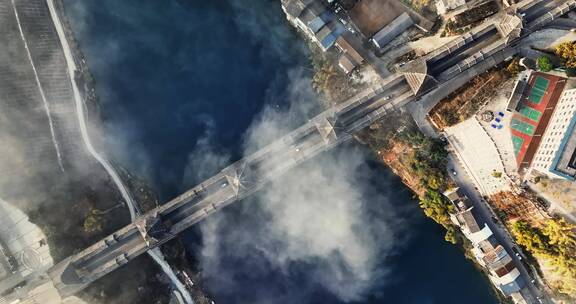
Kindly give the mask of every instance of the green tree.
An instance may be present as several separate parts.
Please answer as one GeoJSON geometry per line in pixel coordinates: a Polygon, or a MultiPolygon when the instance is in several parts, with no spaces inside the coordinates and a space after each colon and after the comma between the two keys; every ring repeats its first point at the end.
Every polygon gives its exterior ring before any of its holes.
{"type": "Polygon", "coordinates": [[[515,237],[518,244],[524,247],[531,252],[543,254],[549,252],[549,245],[548,240],[540,230],[536,228],[531,226],[527,221],[519,220],[513,224],[512,231],[515,237]]]}
{"type": "Polygon", "coordinates": [[[566,222],[564,219],[551,219],[546,222],[546,226],[542,229],[542,233],[549,238],[549,244],[554,246],[559,250],[566,251],[561,253],[565,254],[576,253],[576,236],[574,232],[575,226],[566,222]]]}
{"type": "Polygon", "coordinates": [[[539,56],[537,60],[537,66],[540,71],[547,72],[552,70],[553,69],[553,65],[549,57],[545,56],[539,56]]]}
{"type": "Polygon", "coordinates": [[[447,228],[447,231],[445,235],[445,240],[452,244],[457,244],[457,236],[455,228],[452,226],[451,226],[447,228]]]}
{"type": "Polygon", "coordinates": [[[429,190],[421,197],[419,205],[423,209],[425,214],[436,222],[442,225],[448,229],[451,225],[449,214],[451,204],[448,202],[446,200],[440,192],[433,190],[429,190]]]}
{"type": "Polygon", "coordinates": [[[576,226],[568,223],[562,219],[548,219],[542,226],[536,227],[525,221],[518,221],[513,224],[512,231],[517,243],[525,248],[534,256],[538,259],[539,263],[545,265],[549,270],[554,278],[552,284],[557,291],[576,298],[576,235],[574,231],[576,226]]]}

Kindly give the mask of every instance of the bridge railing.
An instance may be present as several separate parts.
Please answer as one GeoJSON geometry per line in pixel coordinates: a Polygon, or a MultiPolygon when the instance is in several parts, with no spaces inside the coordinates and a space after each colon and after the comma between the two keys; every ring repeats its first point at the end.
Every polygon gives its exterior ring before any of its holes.
{"type": "MultiPolygon", "coordinates": [[[[369,100],[385,93],[387,89],[397,83],[399,75],[395,75],[386,79],[381,87],[374,90],[366,90],[342,105],[334,107],[325,112],[321,113],[306,124],[253,154],[230,165],[214,176],[164,205],[143,216],[152,216],[156,213],[168,214],[190,201],[191,197],[199,197],[199,201],[186,213],[184,217],[172,226],[172,233],[152,244],[147,244],[143,241],[136,241],[134,248],[128,248],[129,258],[144,252],[151,247],[157,246],[167,241],[177,233],[200,221],[225,206],[242,199],[258,190],[268,182],[278,177],[300,163],[307,160],[324,151],[352,138],[352,134],[378,120],[392,111],[414,99],[412,93],[408,91],[379,107],[355,121],[345,126],[344,130],[333,140],[317,140],[320,135],[316,126],[319,121],[356,108],[369,100]],[[203,189],[216,186],[213,184],[225,178],[231,172],[238,172],[243,166],[257,163],[275,151],[288,161],[272,162],[270,166],[261,167],[267,172],[256,172],[262,175],[257,182],[239,190],[234,194],[228,192],[217,190],[206,196],[200,196],[203,189]],[[298,140],[310,134],[316,136],[309,146],[299,154],[291,149],[292,144],[297,144],[298,140]]],[[[477,65],[485,60],[486,54],[492,56],[509,51],[515,46],[510,44],[504,47],[500,44],[494,44],[485,49],[485,53],[479,53],[481,57],[474,57],[467,62],[468,68],[477,65]]],[[[102,267],[97,267],[92,279],[99,277],[121,266],[123,259],[116,255],[105,256],[102,262],[102,267]]],[[[103,244],[99,242],[67,261],[80,261],[94,257],[94,252],[101,251],[103,244]]],[[[570,0],[564,5],[557,8],[552,12],[552,17],[576,6],[576,0],[570,0]]],[[[547,17],[538,18],[532,26],[543,25],[547,17]]],[[[130,233],[135,226],[129,225],[119,231],[123,233],[130,233]]],[[[78,286],[69,290],[79,290],[83,286],[78,286]]],[[[60,264],[54,267],[64,267],[60,264]]]]}

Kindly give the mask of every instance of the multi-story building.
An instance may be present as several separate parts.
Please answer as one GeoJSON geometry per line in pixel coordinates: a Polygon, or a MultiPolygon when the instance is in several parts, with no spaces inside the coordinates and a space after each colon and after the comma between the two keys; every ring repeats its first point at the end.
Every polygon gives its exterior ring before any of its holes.
{"type": "Polygon", "coordinates": [[[356,39],[352,34],[346,32],[344,25],[340,22],[333,12],[329,10],[321,0],[282,0],[282,7],[288,19],[293,25],[304,33],[308,38],[316,43],[324,52],[335,45],[341,53],[338,62],[339,67],[347,74],[351,72],[365,61],[359,50],[361,42],[357,40],[355,44],[350,41],[356,39]]]}
{"type": "Polygon", "coordinates": [[[554,178],[562,178],[574,180],[576,175],[576,134],[575,130],[576,120],[576,89],[565,89],[550,120],[549,125],[544,134],[543,139],[535,155],[532,169],[536,171],[547,175],[554,178]]]}
{"type": "Polygon", "coordinates": [[[337,39],[335,46],[341,51],[341,55],[338,62],[339,67],[346,73],[349,73],[365,61],[363,57],[359,52],[359,50],[352,45],[347,37],[346,33],[337,39]]]}
{"type": "Polygon", "coordinates": [[[552,178],[561,178],[574,180],[576,176],[576,81],[553,75],[539,72],[528,71],[521,74],[509,99],[508,110],[513,113],[510,127],[519,173],[526,178],[535,175],[546,175],[552,178]]]}

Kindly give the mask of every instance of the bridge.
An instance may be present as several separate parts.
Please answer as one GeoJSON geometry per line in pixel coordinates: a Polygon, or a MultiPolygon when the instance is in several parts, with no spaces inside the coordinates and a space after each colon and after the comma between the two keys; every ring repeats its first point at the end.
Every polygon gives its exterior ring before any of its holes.
{"type": "MultiPolygon", "coordinates": [[[[117,231],[82,251],[62,261],[48,270],[46,277],[36,278],[23,287],[31,289],[50,280],[62,297],[70,296],[140,255],[169,241],[185,230],[226,206],[249,196],[292,168],[320,153],[351,139],[353,134],[432,91],[439,90],[464,74],[477,75],[518,52],[518,45],[526,35],[542,28],[551,21],[576,7],[576,0],[536,0],[505,14],[495,23],[483,24],[440,48],[399,68],[397,72],[383,80],[380,85],[365,90],[344,103],[332,107],[318,115],[302,126],[252,154],[231,164],[212,177],[165,204],[142,215],[131,224],[117,231]]],[[[5,296],[5,299],[19,299],[24,292],[20,290],[5,296]]]]}

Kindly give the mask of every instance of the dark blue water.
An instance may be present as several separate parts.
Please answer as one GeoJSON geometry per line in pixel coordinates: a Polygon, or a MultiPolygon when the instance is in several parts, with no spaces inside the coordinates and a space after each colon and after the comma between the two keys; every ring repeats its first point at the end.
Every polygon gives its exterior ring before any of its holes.
{"type": "MultiPolygon", "coordinates": [[[[100,99],[108,152],[117,162],[149,180],[164,202],[195,182],[241,156],[247,139],[246,132],[255,119],[261,119],[263,110],[266,106],[280,110],[290,108],[290,102],[302,92],[309,92],[309,65],[305,45],[285,20],[278,1],[250,0],[241,1],[143,0],[65,0],[72,23],[97,83],[96,89],[100,99]]],[[[423,216],[411,194],[390,171],[371,160],[369,155],[352,147],[344,147],[315,161],[320,162],[353,149],[356,154],[365,155],[366,160],[355,168],[363,174],[362,196],[366,203],[369,216],[383,222],[400,221],[402,227],[395,230],[394,244],[376,264],[385,275],[377,275],[352,302],[362,303],[496,303],[488,282],[465,258],[460,249],[445,242],[442,229],[423,216]],[[387,204],[368,203],[373,197],[381,197],[387,204]]],[[[289,263],[289,269],[277,269],[257,249],[241,256],[233,254],[236,248],[224,240],[217,249],[222,273],[205,272],[205,286],[218,303],[342,303],[346,300],[315,280],[314,271],[322,268],[311,261],[289,263]],[[222,288],[224,278],[228,285],[222,288]]],[[[268,219],[245,213],[245,209],[234,205],[222,214],[227,224],[217,226],[217,232],[230,234],[248,225],[257,235],[266,235],[268,219]]],[[[196,229],[188,238],[192,249],[202,250],[196,229]]],[[[317,101],[309,100],[305,106],[307,115],[314,113],[317,101]]],[[[306,119],[306,115],[299,115],[293,124],[306,119]]]]}

